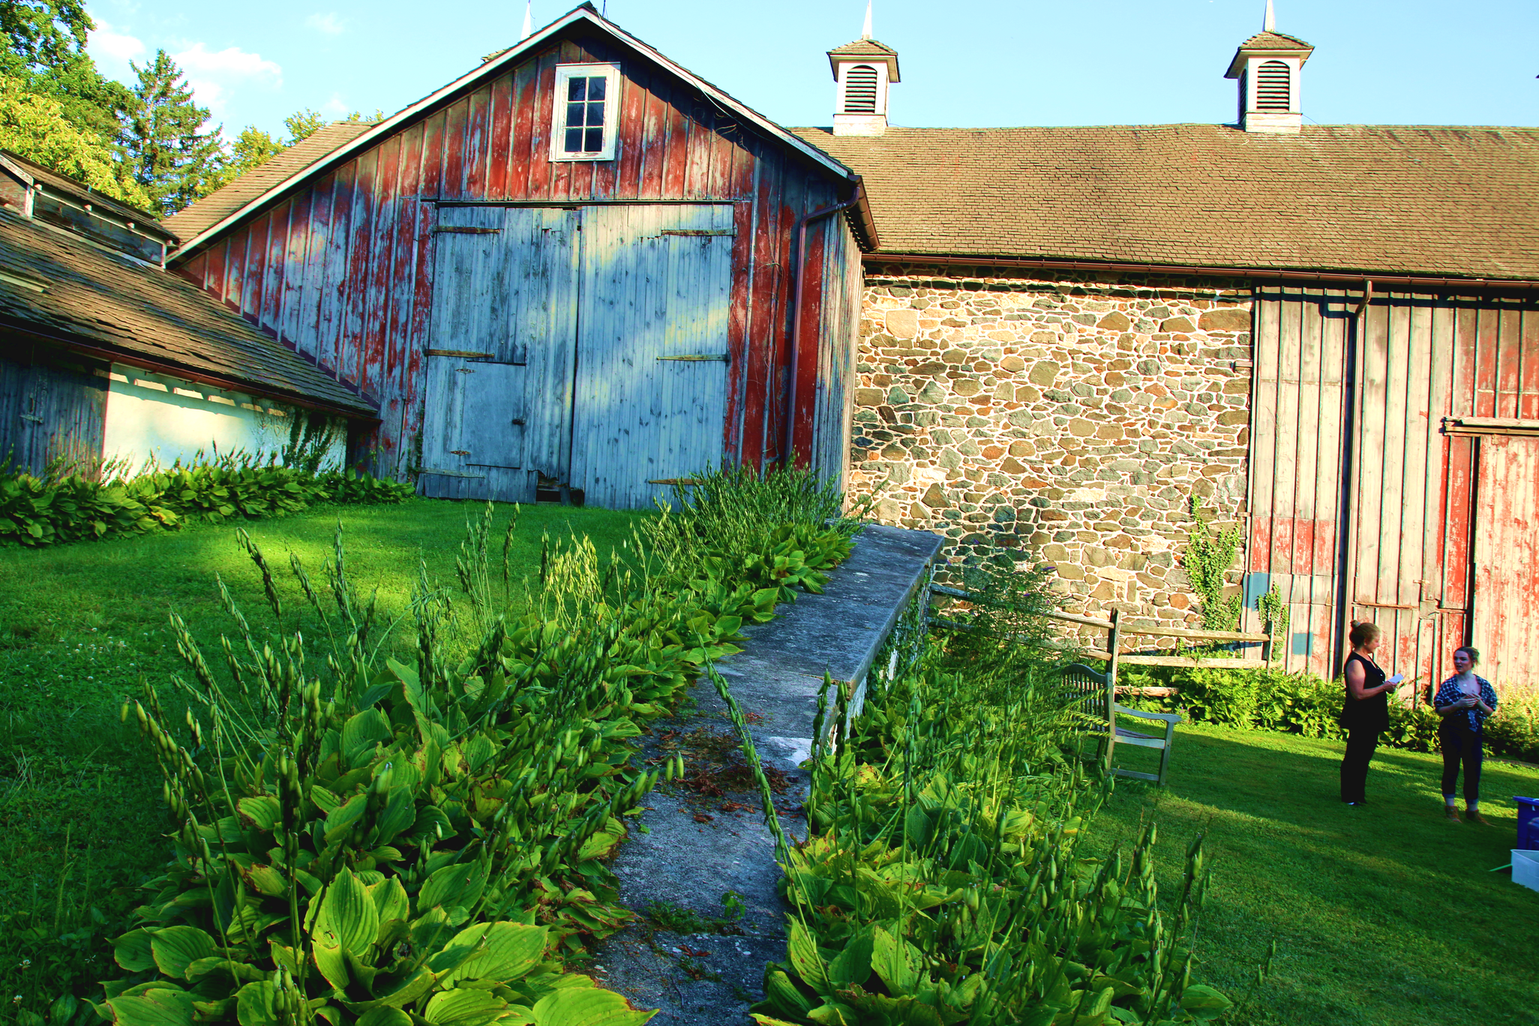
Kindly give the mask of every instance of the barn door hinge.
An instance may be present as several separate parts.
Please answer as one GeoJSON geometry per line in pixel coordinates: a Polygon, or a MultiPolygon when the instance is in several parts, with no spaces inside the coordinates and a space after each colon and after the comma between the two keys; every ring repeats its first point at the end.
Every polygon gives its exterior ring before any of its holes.
{"type": "Polygon", "coordinates": [[[668,485],[693,486],[701,483],[698,479],[690,478],[668,478],[666,479],[648,479],[647,484],[668,485]]]}
{"type": "Polygon", "coordinates": [[[707,237],[735,237],[735,229],[727,230],[681,229],[665,229],[660,232],[660,236],[707,237]]]}
{"type": "Polygon", "coordinates": [[[425,354],[429,356],[473,359],[480,358],[491,358],[494,354],[490,353],[464,350],[444,349],[430,349],[425,349],[425,354]]]}
{"type": "Polygon", "coordinates": [[[436,226],[431,230],[435,233],[466,234],[496,234],[502,232],[501,228],[494,228],[463,226],[436,226]]]}
{"type": "Polygon", "coordinates": [[[717,362],[730,363],[730,354],[702,354],[659,356],[656,360],[663,361],[704,362],[717,362]]]}

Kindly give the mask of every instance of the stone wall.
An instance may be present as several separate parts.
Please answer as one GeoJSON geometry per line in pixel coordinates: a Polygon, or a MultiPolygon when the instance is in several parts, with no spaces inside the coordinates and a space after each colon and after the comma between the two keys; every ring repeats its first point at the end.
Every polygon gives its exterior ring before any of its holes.
{"type": "Polygon", "coordinates": [[[936,530],[946,536],[953,569],[981,559],[1003,547],[1057,566],[1057,587],[1075,612],[1111,609],[1178,625],[1195,621],[1195,599],[1178,564],[1192,525],[1188,500],[1197,495],[1216,522],[1231,521],[1243,513],[1249,437],[1251,290],[1242,282],[936,276],[912,268],[874,266],[867,269],[852,446],[851,494],[876,494],[881,522],[936,530]]]}

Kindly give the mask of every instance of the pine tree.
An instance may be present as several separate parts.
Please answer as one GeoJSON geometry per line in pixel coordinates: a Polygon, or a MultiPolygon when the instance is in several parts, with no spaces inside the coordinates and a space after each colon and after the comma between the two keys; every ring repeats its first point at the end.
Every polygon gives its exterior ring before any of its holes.
{"type": "Polygon", "coordinates": [[[180,69],[164,50],[158,51],[155,60],[142,67],[130,64],[138,78],[124,136],[126,155],[135,179],[145,188],[156,204],[156,212],[164,216],[178,211],[208,191],[209,181],[218,179],[222,154],[219,127],[207,132],[201,131],[209,118],[209,109],[197,105],[180,69]]]}

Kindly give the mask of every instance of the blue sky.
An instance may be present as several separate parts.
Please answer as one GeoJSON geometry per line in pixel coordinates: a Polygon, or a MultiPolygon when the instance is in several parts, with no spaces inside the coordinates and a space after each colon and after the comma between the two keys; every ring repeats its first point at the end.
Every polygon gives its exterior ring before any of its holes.
{"type": "MultiPolygon", "coordinates": [[[[1234,119],[1235,85],[1221,77],[1238,43],[1261,27],[1263,0],[1065,0],[1046,2],[875,0],[874,36],[899,51],[902,80],[892,91],[890,120],[903,126],[968,126],[1226,122],[1234,119]]],[[[247,123],[278,133],[285,116],[305,106],[335,118],[355,109],[393,113],[478,64],[482,56],[518,40],[525,4],[403,3],[392,0],[265,0],[259,3],[189,3],[178,0],[90,0],[98,26],[89,48],[105,73],[129,82],[128,60],[144,61],[163,47],[182,65],[201,100],[232,135],[247,123]]],[[[1539,125],[1539,3],[1534,0],[1359,2],[1355,0],[1277,0],[1277,28],[1317,47],[1302,78],[1304,115],[1319,123],[1539,125]]],[[[825,51],[858,37],[866,0],[783,0],[757,4],[696,0],[606,0],[610,19],[782,125],[824,125],[830,122],[834,92],[825,51]]],[[[576,0],[535,0],[536,27],[562,15],[576,0]]]]}

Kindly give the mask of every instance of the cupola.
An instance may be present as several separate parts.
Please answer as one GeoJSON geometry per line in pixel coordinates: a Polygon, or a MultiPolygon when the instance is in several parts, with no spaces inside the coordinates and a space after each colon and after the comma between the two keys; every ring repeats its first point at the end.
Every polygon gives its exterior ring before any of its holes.
{"type": "Polygon", "coordinates": [[[1302,66],[1312,53],[1313,47],[1300,39],[1276,32],[1272,0],[1267,0],[1263,30],[1240,45],[1226,73],[1226,78],[1239,80],[1238,110],[1240,127],[1247,132],[1296,133],[1300,131],[1302,120],[1299,79],[1302,66]]]}
{"type": "Polygon", "coordinates": [[[889,85],[899,81],[899,69],[896,51],[872,38],[872,13],[869,1],[861,39],[827,52],[837,87],[836,109],[833,121],[833,135],[878,136],[884,134],[888,124],[887,115],[889,85]]]}

